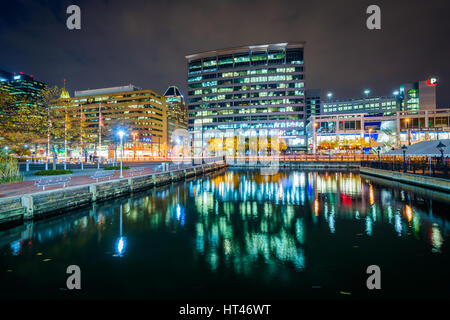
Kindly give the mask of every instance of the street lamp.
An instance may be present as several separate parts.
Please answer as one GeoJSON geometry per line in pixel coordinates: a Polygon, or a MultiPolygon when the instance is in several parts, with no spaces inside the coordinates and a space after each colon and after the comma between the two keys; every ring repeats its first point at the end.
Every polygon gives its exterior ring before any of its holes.
{"type": "Polygon", "coordinates": [[[404,172],[406,172],[406,151],[408,147],[405,145],[404,145],[400,148],[402,148],[403,154],[403,160],[404,172]]]}
{"type": "Polygon", "coordinates": [[[408,145],[411,145],[410,141],[410,137],[409,124],[409,119],[405,119],[407,130],[408,145]]]}
{"type": "Polygon", "coordinates": [[[378,154],[379,160],[380,164],[381,162],[381,148],[379,145],[376,149],[378,154]]]}
{"type": "Polygon", "coordinates": [[[333,95],[333,93],[332,92],[328,92],[327,95],[328,99],[331,99],[333,95]]]}
{"type": "Polygon", "coordinates": [[[4,147],[5,153],[6,157],[8,154],[9,147],[7,146],[4,147]]]}
{"type": "Polygon", "coordinates": [[[367,98],[368,96],[368,95],[372,92],[368,89],[366,89],[365,88],[364,93],[366,96],[367,98]]]}
{"type": "Polygon", "coordinates": [[[369,149],[370,152],[372,147],[371,146],[371,136],[372,128],[369,128],[369,147],[370,151],[369,149]]]}
{"type": "Polygon", "coordinates": [[[446,147],[447,146],[440,141],[438,145],[436,147],[441,153],[442,162],[442,166],[446,165],[445,164],[444,157],[444,151],[446,147]]]}
{"type": "Polygon", "coordinates": [[[123,163],[123,137],[125,134],[125,132],[121,130],[117,133],[119,135],[120,139],[121,152],[120,167],[120,178],[123,178],[123,169],[122,171],[123,163]]]}
{"type": "Polygon", "coordinates": [[[314,133],[313,142],[314,145],[313,152],[315,155],[317,151],[317,128],[319,124],[316,122],[315,121],[313,125],[314,128],[313,135],[314,133]]]}

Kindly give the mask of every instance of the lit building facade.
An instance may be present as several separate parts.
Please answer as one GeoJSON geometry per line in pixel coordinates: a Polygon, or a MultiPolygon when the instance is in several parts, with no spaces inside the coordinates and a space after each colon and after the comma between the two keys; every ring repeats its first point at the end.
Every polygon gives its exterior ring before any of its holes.
{"type": "Polygon", "coordinates": [[[167,132],[168,136],[167,140],[170,146],[173,142],[172,139],[172,135],[174,131],[178,129],[182,129],[187,130],[187,109],[182,95],[179,90],[176,86],[170,86],[163,95],[166,99],[167,111],[167,132]]]}
{"type": "Polygon", "coordinates": [[[203,138],[208,136],[209,131],[228,132],[232,131],[255,135],[270,135],[277,131],[291,149],[306,148],[305,135],[305,95],[304,58],[304,42],[297,43],[287,43],[247,46],[204,52],[186,56],[188,70],[187,81],[188,93],[187,97],[188,115],[188,127],[191,132],[196,128],[201,128],[203,138]]]}
{"type": "Polygon", "coordinates": [[[336,100],[322,99],[320,110],[320,115],[335,114],[362,113],[384,115],[390,115],[394,114],[398,111],[424,111],[426,110],[431,111],[436,110],[436,92],[437,78],[429,78],[429,79],[412,83],[407,83],[400,86],[399,90],[395,90],[391,96],[367,96],[363,98],[336,100]]]}
{"type": "Polygon", "coordinates": [[[389,115],[384,115],[364,113],[331,114],[327,115],[316,115],[310,117],[310,122],[307,126],[309,148],[313,153],[321,149],[321,145],[334,142],[337,147],[334,151],[344,151],[343,145],[355,143],[359,145],[358,149],[365,144],[365,153],[373,153],[372,149],[379,146],[384,151],[388,150],[393,147],[407,146],[417,142],[424,141],[444,139],[450,139],[450,109],[438,109],[434,110],[420,110],[398,111],[389,115]]]}
{"type": "Polygon", "coordinates": [[[89,149],[94,150],[102,157],[112,159],[118,140],[116,132],[119,128],[127,132],[124,147],[124,156],[128,158],[140,158],[146,156],[161,156],[167,152],[167,121],[165,97],[149,89],[142,89],[132,85],[125,86],[79,91],[75,91],[74,97],[70,99],[70,108],[76,113],[79,109],[80,116],[86,124],[86,131],[96,137],[95,141],[89,149]]]}
{"type": "Polygon", "coordinates": [[[31,102],[38,99],[42,90],[46,87],[46,84],[39,81],[35,80],[33,75],[27,75],[22,72],[16,73],[12,73],[5,71],[0,70],[0,89],[3,90],[19,99],[27,99],[31,102]]]}

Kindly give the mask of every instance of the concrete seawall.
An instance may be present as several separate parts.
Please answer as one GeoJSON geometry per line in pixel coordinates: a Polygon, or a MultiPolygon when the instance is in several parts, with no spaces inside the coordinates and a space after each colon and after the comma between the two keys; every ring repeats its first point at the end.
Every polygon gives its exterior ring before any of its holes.
{"type": "Polygon", "coordinates": [[[0,224],[11,222],[45,217],[47,215],[61,213],[87,206],[94,202],[102,201],[114,198],[155,187],[186,179],[191,177],[198,176],[225,168],[225,164],[208,164],[191,168],[172,171],[125,178],[116,180],[109,180],[88,185],[68,187],[67,188],[45,191],[19,196],[0,199],[0,224]]]}
{"type": "MultiPolygon", "coordinates": [[[[268,162],[263,164],[264,167],[269,167],[271,164],[272,168],[289,169],[300,169],[323,170],[358,170],[360,166],[360,162],[350,161],[334,161],[330,162],[312,161],[279,161],[272,164],[268,162]]],[[[256,168],[259,169],[263,166],[259,163],[239,162],[230,162],[227,164],[231,167],[238,168],[252,169],[256,168]]]]}
{"type": "Polygon", "coordinates": [[[363,174],[374,176],[394,181],[413,185],[434,190],[450,193],[450,180],[443,179],[432,177],[414,174],[377,169],[372,168],[360,167],[360,173],[363,174]]]}

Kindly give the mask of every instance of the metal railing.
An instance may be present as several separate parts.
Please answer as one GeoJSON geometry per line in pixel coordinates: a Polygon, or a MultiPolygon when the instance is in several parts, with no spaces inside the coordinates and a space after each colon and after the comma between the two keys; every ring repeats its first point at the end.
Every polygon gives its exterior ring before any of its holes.
{"type": "Polygon", "coordinates": [[[448,161],[444,161],[443,165],[441,158],[437,158],[429,159],[429,161],[419,161],[415,160],[407,159],[400,161],[395,159],[390,161],[385,156],[383,160],[361,161],[361,167],[366,167],[385,170],[408,173],[441,178],[450,179],[449,170],[450,172],[450,166],[448,161]]]}

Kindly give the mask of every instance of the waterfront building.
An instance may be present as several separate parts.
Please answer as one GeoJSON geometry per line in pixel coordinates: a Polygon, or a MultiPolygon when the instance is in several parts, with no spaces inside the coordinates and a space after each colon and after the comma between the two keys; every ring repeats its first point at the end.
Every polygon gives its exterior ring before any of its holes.
{"type": "Polygon", "coordinates": [[[124,130],[127,134],[124,147],[124,157],[129,158],[141,158],[145,156],[163,156],[167,151],[167,127],[166,100],[163,96],[150,89],[142,89],[132,85],[116,87],[75,91],[74,97],[70,99],[69,107],[76,113],[80,114],[79,118],[86,123],[86,135],[95,136],[95,142],[89,147],[102,157],[111,159],[115,154],[118,140],[116,132],[120,129],[124,130]]]}
{"type": "Polygon", "coordinates": [[[436,109],[434,110],[419,110],[397,111],[391,114],[352,113],[319,115],[311,116],[309,124],[307,125],[308,143],[310,149],[313,153],[320,149],[321,144],[328,144],[333,141],[337,147],[335,151],[347,149],[342,144],[348,144],[352,141],[361,145],[366,144],[365,153],[373,153],[371,149],[379,146],[384,150],[405,145],[407,146],[417,142],[450,138],[450,109],[436,109]]]}
{"type": "Polygon", "coordinates": [[[187,130],[187,109],[184,100],[183,96],[179,90],[176,86],[170,86],[163,95],[166,99],[167,111],[167,132],[168,136],[167,140],[170,146],[173,143],[172,134],[175,130],[180,129],[187,130]]]}
{"type": "Polygon", "coordinates": [[[320,115],[336,114],[363,113],[378,115],[392,115],[399,111],[436,110],[436,90],[437,78],[429,78],[429,79],[412,83],[402,84],[398,90],[393,91],[392,95],[388,96],[370,96],[340,100],[327,100],[321,99],[320,115]]]}
{"type": "Polygon", "coordinates": [[[305,106],[305,115],[306,119],[309,119],[311,115],[319,115],[320,113],[321,104],[322,98],[324,94],[323,90],[319,89],[309,89],[305,90],[305,97],[306,101],[305,106]]]}
{"type": "Polygon", "coordinates": [[[187,80],[188,93],[187,97],[188,115],[188,126],[190,131],[197,131],[201,128],[202,139],[206,139],[215,132],[240,132],[247,136],[254,135],[259,136],[272,134],[277,131],[290,149],[306,149],[305,138],[305,92],[304,63],[304,42],[296,42],[236,47],[198,53],[186,56],[188,69],[187,80]]]}
{"type": "Polygon", "coordinates": [[[38,99],[41,92],[46,86],[45,84],[39,81],[35,80],[33,75],[27,75],[22,72],[16,73],[11,73],[6,71],[0,70],[0,89],[16,97],[20,100],[21,99],[25,99],[33,101],[38,99]]]}

